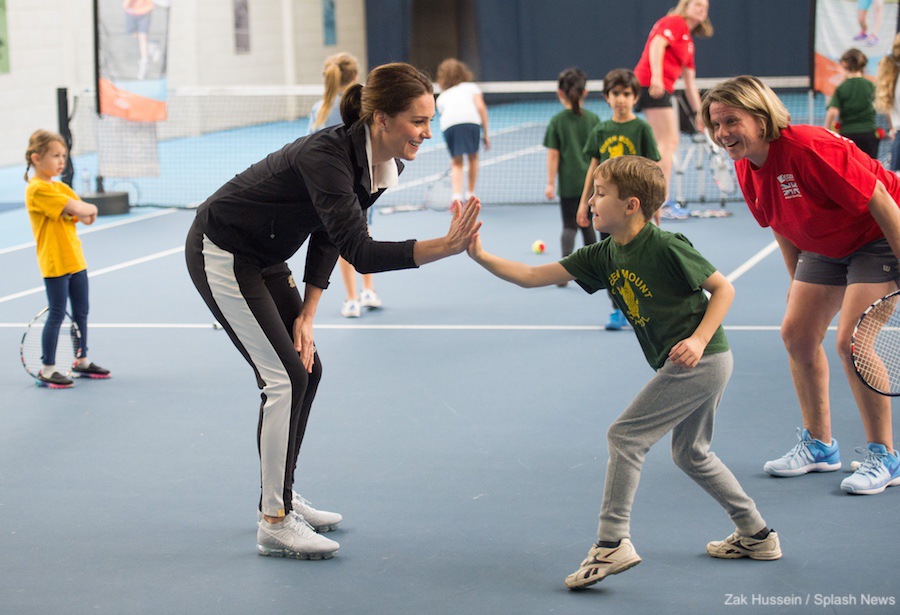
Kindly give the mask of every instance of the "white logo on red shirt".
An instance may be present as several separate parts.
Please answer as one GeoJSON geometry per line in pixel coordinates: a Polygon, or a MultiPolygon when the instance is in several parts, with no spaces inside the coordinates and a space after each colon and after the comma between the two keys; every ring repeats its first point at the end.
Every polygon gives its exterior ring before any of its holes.
{"type": "Polygon", "coordinates": [[[800,192],[799,187],[792,174],[779,174],[776,178],[783,193],[784,198],[787,199],[797,198],[802,196],[800,192]]]}

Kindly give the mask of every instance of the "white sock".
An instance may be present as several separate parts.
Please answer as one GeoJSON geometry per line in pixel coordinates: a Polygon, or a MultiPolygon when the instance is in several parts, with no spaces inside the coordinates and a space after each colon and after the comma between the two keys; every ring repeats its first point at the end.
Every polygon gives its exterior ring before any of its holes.
{"type": "Polygon", "coordinates": [[[41,370],[41,374],[45,377],[50,378],[56,370],[55,365],[43,365],[41,370]]]}
{"type": "Polygon", "coordinates": [[[85,357],[83,357],[76,360],[76,366],[84,368],[90,366],[90,361],[85,357]]]}

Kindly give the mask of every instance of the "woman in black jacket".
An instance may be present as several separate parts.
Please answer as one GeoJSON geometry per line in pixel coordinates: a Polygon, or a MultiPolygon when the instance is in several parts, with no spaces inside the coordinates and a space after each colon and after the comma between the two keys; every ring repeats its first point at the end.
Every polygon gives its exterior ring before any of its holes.
{"type": "Polygon", "coordinates": [[[475,198],[455,204],[449,231],[444,237],[423,241],[377,242],[368,235],[365,211],[387,188],[396,185],[405,160],[413,160],[423,142],[432,137],[430,125],[435,109],[431,80],[408,64],[394,63],[374,68],[363,87],[357,83],[345,92],[340,108],[345,123],[296,140],[234,177],[201,205],[187,239],[186,258],[191,279],[215,317],[254,370],[262,395],[258,431],[261,472],[261,493],[257,541],[259,554],[304,559],[330,558],[340,545],[315,532],[335,529],[342,516],[312,508],[292,487],[297,457],[322,370],[313,339],[313,324],[316,308],[339,254],[362,273],[412,268],[462,252],[479,228],[480,202],[475,198]],[[285,262],[308,240],[302,297],[285,262]]]}

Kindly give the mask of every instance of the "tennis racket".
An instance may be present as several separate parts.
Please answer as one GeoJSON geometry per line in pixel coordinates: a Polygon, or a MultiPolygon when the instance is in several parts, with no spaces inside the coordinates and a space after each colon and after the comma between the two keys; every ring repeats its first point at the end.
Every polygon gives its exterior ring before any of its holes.
{"type": "Polygon", "coordinates": [[[705,130],[704,133],[709,147],[711,171],[713,180],[718,189],[725,194],[730,194],[734,192],[736,185],[733,164],[728,160],[720,147],[715,142],[705,130]]]}
{"type": "Polygon", "coordinates": [[[452,203],[452,190],[450,174],[450,169],[448,168],[440,174],[427,185],[425,192],[423,201],[426,208],[436,211],[448,211],[452,203]]]}
{"type": "Polygon", "coordinates": [[[859,319],[854,329],[851,340],[851,354],[856,373],[869,388],[883,395],[890,396],[900,396],[900,316],[897,312],[897,306],[900,299],[900,289],[881,298],[868,307],[859,319]]]}
{"type": "MultiPolygon", "coordinates": [[[[20,347],[20,356],[25,371],[33,378],[37,380],[42,367],[42,335],[50,308],[43,308],[32,320],[28,325],[22,337],[20,347]]],[[[79,328],[68,313],[60,327],[56,355],[57,372],[66,377],[71,375],[76,358],[81,336],[79,328]]]]}

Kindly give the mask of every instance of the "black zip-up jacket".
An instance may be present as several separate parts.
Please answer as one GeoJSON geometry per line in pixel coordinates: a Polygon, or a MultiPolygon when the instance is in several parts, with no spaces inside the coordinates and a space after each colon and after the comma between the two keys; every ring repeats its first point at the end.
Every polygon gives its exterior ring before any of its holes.
{"type": "MultiPolygon", "coordinates": [[[[202,231],[220,248],[265,267],[285,262],[310,238],[303,281],[323,289],[328,288],[329,278],[339,253],[362,274],[416,267],[413,258],[414,239],[401,242],[378,242],[369,237],[365,212],[384,191],[370,194],[371,181],[366,153],[365,127],[359,122],[350,127],[340,126],[325,129],[299,139],[254,164],[221,187],[198,208],[197,221],[202,231]]],[[[400,173],[403,169],[403,162],[395,160],[400,173]]]]}

